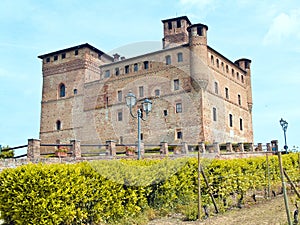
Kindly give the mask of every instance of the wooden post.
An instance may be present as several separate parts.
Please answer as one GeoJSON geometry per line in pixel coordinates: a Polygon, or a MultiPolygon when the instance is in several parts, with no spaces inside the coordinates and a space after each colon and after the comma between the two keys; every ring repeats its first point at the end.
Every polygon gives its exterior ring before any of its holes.
{"type": "MultiPolygon", "coordinates": [[[[198,219],[200,222],[201,218],[201,174],[200,169],[201,171],[201,165],[200,158],[201,154],[200,151],[201,149],[199,148],[198,153],[198,219]]],[[[199,146],[204,146],[202,145],[202,144],[198,146],[201,147],[199,146]]]]}
{"type": "Polygon", "coordinates": [[[284,168],[283,170],[284,174],[288,181],[291,185],[291,186],[294,190],[298,198],[300,198],[300,194],[296,188],[296,187],[293,182],[292,182],[290,178],[286,172],[284,168]]]}
{"type": "Polygon", "coordinates": [[[286,213],[287,215],[288,225],[292,225],[291,217],[290,215],[290,211],[288,203],[288,198],[286,190],[286,187],[284,179],[284,174],[283,170],[282,161],[281,153],[282,152],[278,151],[278,156],[280,171],[282,185],[284,198],[286,213]]]}
{"type": "Polygon", "coordinates": [[[271,198],[270,197],[270,177],[269,162],[269,158],[268,153],[266,153],[266,157],[267,171],[267,178],[268,182],[267,186],[268,184],[267,189],[267,199],[271,198]]]}

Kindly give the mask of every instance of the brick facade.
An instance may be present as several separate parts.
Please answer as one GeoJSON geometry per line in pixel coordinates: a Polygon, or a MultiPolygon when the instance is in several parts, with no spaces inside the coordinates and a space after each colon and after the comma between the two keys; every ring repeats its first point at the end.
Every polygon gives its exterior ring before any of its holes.
{"type": "Polygon", "coordinates": [[[196,143],[203,141],[211,143],[218,142],[253,142],[252,117],[252,98],[250,60],[242,58],[234,63],[207,45],[207,26],[202,24],[192,24],[186,16],[162,21],[164,29],[163,50],[127,59],[114,58],[88,44],[81,45],[39,56],[43,61],[43,88],[40,133],[41,143],[67,143],[71,140],[81,140],[81,143],[103,143],[107,140],[114,140],[120,143],[135,143],[137,138],[137,121],[129,115],[129,111],[125,103],[125,95],[131,90],[137,97],[139,101],[148,98],[153,102],[152,111],[146,121],[142,122],[143,142],[148,143],[158,143],[162,142],[175,143],[187,142],[196,143]]]}

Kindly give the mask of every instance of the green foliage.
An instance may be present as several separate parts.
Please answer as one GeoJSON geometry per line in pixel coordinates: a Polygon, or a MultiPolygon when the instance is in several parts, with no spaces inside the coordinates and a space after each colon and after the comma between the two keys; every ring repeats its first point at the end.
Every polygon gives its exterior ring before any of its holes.
{"type": "Polygon", "coordinates": [[[6,150],[9,149],[9,146],[4,146],[0,148],[1,152],[0,150],[0,159],[3,158],[13,158],[14,156],[14,151],[12,150],[6,150]]]}
{"type": "MultiPolygon", "coordinates": [[[[50,165],[38,164],[25,165],[14,169],[7,169],[0,173],[0,206],[1,216],[7,224],[54,224],[65,225],[110,223],[115,224],[146,224],[147,220],[146,215],[150,218],[155,217],[158,210],[162,214],[174,211],[183,213],[188,221],[197,219],[197,198],[198,170],[197,158],[183,158],[174,160],[169,159],[157,160],[129,160],[93,161],[89,163],[65,164],[54,164],[50,165]]],[[[211,192],[215,197],[219,207],[223,210],[240,204],[247,194],[265,190],[267,185],[267,166],[265,157],[258,158],[223,160],[202,160],[202,166],[207,177],[211,192]]],[[[299,160],[297,154],[288,154],[283,156],[283,164],[288,174],[294,182],[300,182],[299,169],[299,160]]],[[[271,188],[277,188],[280,182],[277,156],[269,156],[269,162],[270,180],[271,188]]],[[[201,194],[202,204],[211,209],[212,205],[209,195],[209,190],[201,176],[201,194]]]]}

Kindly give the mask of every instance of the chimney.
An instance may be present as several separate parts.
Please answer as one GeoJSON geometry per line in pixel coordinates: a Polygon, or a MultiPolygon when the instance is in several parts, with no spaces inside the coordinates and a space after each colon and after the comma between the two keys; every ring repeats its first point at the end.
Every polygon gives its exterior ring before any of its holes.
{"type": "Polygon", "coordinates": [[[116,53],[112,56],[114,57],[114,62],[115,62],[119,61],[120,55],[116,53]]]}

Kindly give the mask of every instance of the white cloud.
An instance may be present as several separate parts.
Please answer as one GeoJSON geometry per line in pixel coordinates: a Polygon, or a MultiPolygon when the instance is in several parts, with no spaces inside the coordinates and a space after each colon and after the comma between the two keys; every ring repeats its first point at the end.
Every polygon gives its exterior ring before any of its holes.
{"type": "Polygon", "coordinates": [[[298,10],[293,10],[289,12],[291,13],[281,13],[274,18],[270,27],[266,35],[265,36],[263,41],[264,45],[268,45],[279,44],[284,41],[291,38],[299,38],[300,40],[300,9],[298,10]]]}

